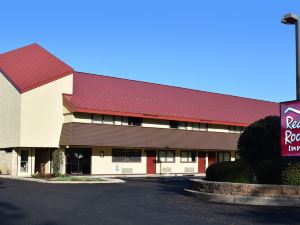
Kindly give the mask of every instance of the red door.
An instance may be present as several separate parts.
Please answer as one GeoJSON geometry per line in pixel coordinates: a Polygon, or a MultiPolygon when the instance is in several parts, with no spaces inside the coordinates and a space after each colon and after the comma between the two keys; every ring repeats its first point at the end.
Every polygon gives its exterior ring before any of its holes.
{"type": "Polygon", "coordinates": [[[208,166],[209,166],[216,162],[216,152],[208,152],[208,166]]]}
{"type": "Polygon", "coordinates": [[[204,152],[199,152],[198,155],[198,173],[205,173],[205,169],[206,153],[204,152]]]}
{"type": "Polygon", "coordinates": [[[155,174],[156,172],[156,151],[154,150],[150,150],[146,152],[147,160],[147,174],[155,174]]]}

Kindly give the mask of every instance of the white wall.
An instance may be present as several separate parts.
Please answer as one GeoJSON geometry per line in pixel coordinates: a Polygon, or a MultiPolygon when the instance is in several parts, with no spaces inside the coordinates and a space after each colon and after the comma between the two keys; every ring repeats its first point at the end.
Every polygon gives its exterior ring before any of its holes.
{"type": "Polygon", "coordinates": [[[21,96],[21,138],[20,145],[23,147],[52,147],[54,148],[59,147],[59,142],[62,125],[64,121],[63,110],[63,93],[72,94],[73,82],[73,74],[67,76],[42,86],[24,93],[21,96]]]}
{"type": "Polygon", "coordinates": [[[0,148],[15,147],[19,146],[20,142],[20,129],[21,107],[21,95],[10,82],[6,79],[2,73],[0,73],[0,131],[0,148]]]}

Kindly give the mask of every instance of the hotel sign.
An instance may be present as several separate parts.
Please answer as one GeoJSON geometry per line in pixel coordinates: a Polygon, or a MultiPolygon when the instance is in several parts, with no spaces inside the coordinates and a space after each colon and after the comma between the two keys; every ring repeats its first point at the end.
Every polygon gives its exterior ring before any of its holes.
{"type": "Polygon", "coordinates": [[[281,152],[282,156],[300,156],[300,101],[293,101],[289,102],[284,102],[280,104],[281,122],[281,152]]]}

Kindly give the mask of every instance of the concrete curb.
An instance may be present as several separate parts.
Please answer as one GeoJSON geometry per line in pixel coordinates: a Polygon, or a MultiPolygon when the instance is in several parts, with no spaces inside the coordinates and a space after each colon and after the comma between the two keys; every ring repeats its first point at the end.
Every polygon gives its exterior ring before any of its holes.
{"type": "Polygon", "coordinates": [[[98,177],[104,180],[102,181],[53,181],[42,179],[33,178],[25,177],[21,177],[9,176],[1,175],[0,178],[9,179],[19,180],[24,181],[35,182],[39,183],[56,184],[104,184],[121,183],[125,183],[125,181],[121,179],[108,178],[100,177],[98,177]]]}
{"type": "Polygon", "coordinates": [[[206,201],[211,202],[227,203],[234,204],[252,205],[271,206],[287,206],[300,207],[300,199],[288,199],[282,198],[260,197],[252,196],[230,195],[220,194],[210,193],[200,192],[193,190],[188,189],[184,189],[184,193],[189,196],[195,197],[195,198],[206,201]]]}

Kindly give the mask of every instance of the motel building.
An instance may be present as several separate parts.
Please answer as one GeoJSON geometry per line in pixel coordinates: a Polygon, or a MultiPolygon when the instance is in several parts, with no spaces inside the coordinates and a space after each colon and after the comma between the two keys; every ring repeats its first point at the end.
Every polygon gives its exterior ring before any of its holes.
{"type": "Polygon", "coordinates": [[[223,161],[233,161],[237,159],[237,141],[244,128],[251,123],[268,115],[279,115],[279,105],[275,103],[189,89],[86,73],[76,71],[37,44],[34,44],[0,54],[0,169],[2,174],[10,174],[16,176],[30,176],[39,171],[42,165],[45,173],[52,173],[52,154],[55,149],[61,149],[63,153],[62,173],[73,174],[110,175],[183,174],[205,174],[206,168],[213,163],[223,161]]]}

